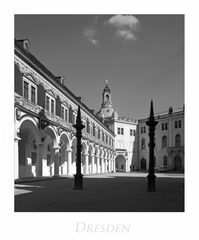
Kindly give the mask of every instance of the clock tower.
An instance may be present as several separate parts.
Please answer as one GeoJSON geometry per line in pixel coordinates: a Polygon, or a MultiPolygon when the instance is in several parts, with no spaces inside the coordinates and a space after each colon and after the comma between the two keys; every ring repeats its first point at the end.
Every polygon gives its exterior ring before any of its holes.
{"type": "Polygon", "coordinates": [[[111,92],[110,88],[108,84],[108,80],[106,80],[106,84],[102,94],[102,102],[100,110],[97,114],[98,117],[102,119],[106,122],[106,120],[115,119],[115,116],[117,119],[117,112],[113,109],[112,105],[111,96],[111,92]]]}

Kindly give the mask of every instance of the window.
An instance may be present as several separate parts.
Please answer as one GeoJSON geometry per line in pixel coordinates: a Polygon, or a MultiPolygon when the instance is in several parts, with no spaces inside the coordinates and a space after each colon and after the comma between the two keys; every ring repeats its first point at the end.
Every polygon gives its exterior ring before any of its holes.
{"type": "Polygon", "coordinates": [[[168,123],[165,123],[165,130],[168,130],[168,123]]]}
{"type": "Polygon", "coordinates": [[[100,129],[98,127],[98,139],[100,139],[100,129]]]}
{"type": "Polygon", "coordinates": [[[162,130],[164,130],[164,123],[162,123],[161,126],[162,126],[162,130]]]}
{"type": "Polygon", "coordinates": [[[95,124],[93,122],[93,136],[95,136],[95,124]]]}
{"type": "Polygon", "coordinates": [[[55,114],[55,101],[54,97],[47,93],[46,94],[45,109],[50,112],[54,114],[55,114]]]}
{"type": "Polygon", "coordinates": [[[164,136],[162,138],[162,148],[166,148],[167,146],[167,138],[168,137],[164,136]]]}
{"type": "Polygon", "coordinates": [[[31,86],[31,102],[35,104],[36,103],[36,99],[35,94],[36,96],[36,91],[35,87],[31,86]]]}
{"type": "Polygon", "coordinates": [[[125,134],[124,133],[124,129],[122,127],[121,129],[121,135],[125,134]]]}
{"type": "Polygon", "coordinates": [[[181,128],[181,120],[176,121],[174,123],[174,127],[177,128],[181,128]]]}
{"type": "Polygon", "coordinates": [[[163,157],[163,166],[166,167],[168,166],[168,159],[166,155],[163,157]]]}
{"type": "Polygon", "coordinates": [[[47,147],[47,151],[50,151],[50,145],[48,143],[47,147]]]}
{"type": "Polygon", "coordinates": [[[51,113],[53,113],[54,115],[55,111],[55,102],[52,98],[51,101],[51,113]]]}
{"type": "Polygon", "coordinates": [[[124,168],[124,165],[122,163],[121,165],[121,170],[125,169],[124,168]]]}
{"type": "Polygon", "coordinates": [[[23,94],[24,98],[30,101],[31,103],[36,104],[36,93],[37,95],[36,89],[37,89],[35,84],[29,81],[25,81],[24,79],[23,86],[23,94]]]}
{"type": "Polygon", "coordinates": [[[28,99],[29,94],[28,93],[29,84],[25,81],[24,82],[24,98],[28,99]]]}
{"type": "Polygon", "coordinates": [[[145,140],[146,139],[142,138],[141,143],[141,149],[145,149],[145,140]]]}
{"type": "Polygon", "coordinates": [[[176,134],[175,139],[175,146],[178,147],[179,147],[181,143],[180,134],[176,134]]]}
{"type": "Polygon", "coordinates": [[[50,108],[49,104],[50,100],[49,96],[46,96],[46,110],[49,111],[50,109],[50,108]]]}
{"type": "Polygon", "coordinates": [[[146,129],[144,125],[142,128],[141,126],[141,133],[146,133],[146,129]]]}
{"type": "Polygon", "coordinates": [[[32,148],[35,150],[37,149],[36,141],[34,139],[32,148]]]}
{"type": "Polygon", "coordinates": [[[133,130],[133,136],[137,135],[136,134],[136,130],[133,130]]]}
{"type": "Polygon", "coordinates": [[[66,106],[64,105],[62,105],[61,108],[61,118],[65,120],[66,121],[68,121],[68,110],[66,106]]]}
{"type": "Polygon", "coordinates": [[[119,131],[117,131],[119,135],[120,133],[120,128],[116,129],[119,131]]]}
{"type": "Polygon", "coordinates": [[[178,123],[179,128],[181,128],[181,120],[179,120],[178,123]]]}
{"type": "Polygon", "coordinates": [[[130,136],[134,135],[133,134],[133,130],[131,128],[130,130],[130,136]]]}
{"type": "Polygon", "coordinates": [[[87,133],[90,133],[90,126],[88,118],[87,121],[87,133]]]}

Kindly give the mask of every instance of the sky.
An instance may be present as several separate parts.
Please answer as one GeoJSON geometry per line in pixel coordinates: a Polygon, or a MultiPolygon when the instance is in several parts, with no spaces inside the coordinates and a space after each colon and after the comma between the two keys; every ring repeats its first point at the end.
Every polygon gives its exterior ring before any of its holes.
{"type": "Polygon", "coordinates": [[[130,117],[136,119],[144,118],[149,116],[150,109],[150,100],[153,99],[155,113],[166,112],[171,105],[176,110],[182,107],[184,103],[184,15],[135,15],[130,15],[15,15],[15,39],[29,39],[31,53],[51,71],[56,76],[64,76],[65,80],[65,85],[77,96],[81,96],[85,104],[91,109],[100,110],[102,99],[102,92],[105,85],[105,80],[108,80],[111,91],[113,106],[120,116],[130,117]]]}

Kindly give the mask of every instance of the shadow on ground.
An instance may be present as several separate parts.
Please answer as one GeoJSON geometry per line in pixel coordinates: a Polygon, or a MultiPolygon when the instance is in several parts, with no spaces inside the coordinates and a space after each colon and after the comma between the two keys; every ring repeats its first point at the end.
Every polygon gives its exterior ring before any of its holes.
{"type": "Polygon", "coordinates": [[[84,190],[73,190],[74,179],[70,178],[65,178],[17,184],[15,186],[15,211],[18,212],[180,212],[184,211],[184,178],[157,177],[156,182],[157,192],[147,192],[147,181],[146,177],[140,177],[136,176],[132,177],[115,175],[114,177],[108,176],[103,178],[99,176],[84,178],[84,190]]]}

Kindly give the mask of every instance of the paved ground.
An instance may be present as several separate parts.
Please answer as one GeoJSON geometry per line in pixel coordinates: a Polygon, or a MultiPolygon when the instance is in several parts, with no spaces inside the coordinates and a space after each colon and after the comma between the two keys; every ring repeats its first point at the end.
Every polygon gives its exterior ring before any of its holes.
{"type": "Polygon", "coordinates": [[[175,212],[184,211],[184,174],[165,173],[157,174],[156,183],[157,192],[147,192],[147,182],[146,173],[139,173],[119,173],[98,175],[86,176],[84,178],[84,190],[73,190],[74,178],[63,178],[31,182],[31,179],[27,182],[15,184],[15,211],[20,212],[26,211],[27,212],[175,212]]]}

